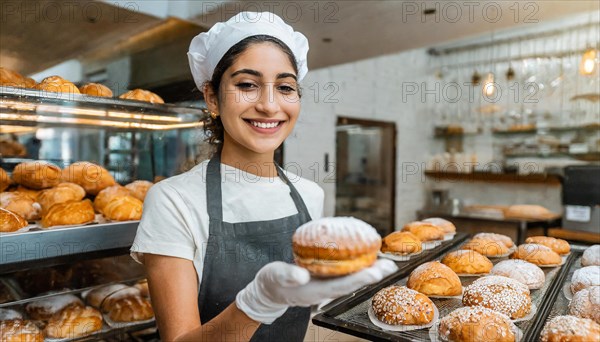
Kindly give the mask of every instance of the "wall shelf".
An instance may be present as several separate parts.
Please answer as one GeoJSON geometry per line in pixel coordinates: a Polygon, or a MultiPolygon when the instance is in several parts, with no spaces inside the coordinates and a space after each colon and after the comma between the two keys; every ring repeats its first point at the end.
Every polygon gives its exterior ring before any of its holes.
{"type": "Polygon", "coordinates": [[[514,173],[498,173],[484,172],[462,173],[454,172],[432,171],[425,171],[426,176],[437,181],[465,181],[463,182],[475,181],[497,183],[513,183],[536,184],[543,184],[560,185],[561,181],[560,177],[556,175],[538,174],[534,174],[522,175],[514,173]]]}

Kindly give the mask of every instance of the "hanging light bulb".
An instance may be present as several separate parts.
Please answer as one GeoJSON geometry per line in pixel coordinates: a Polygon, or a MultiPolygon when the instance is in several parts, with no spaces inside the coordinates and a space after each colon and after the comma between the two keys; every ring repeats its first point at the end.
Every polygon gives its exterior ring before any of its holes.
{"type": "Polygon", "coordinates": [[[593,48],[589,48],[584,52],[580,65],[580,70],[579,70],[581,75],[590,75],[594,74],[596,67],[597,50],[593,48]]]}
{"type": "Polygon", "coordinates": [[[484,93],[486,97],[490,97],[494,95],[496,91],[495,78],[494,73],[491,72],[487,74],[487,75],[482,88],[483,92],[484,93]]]}

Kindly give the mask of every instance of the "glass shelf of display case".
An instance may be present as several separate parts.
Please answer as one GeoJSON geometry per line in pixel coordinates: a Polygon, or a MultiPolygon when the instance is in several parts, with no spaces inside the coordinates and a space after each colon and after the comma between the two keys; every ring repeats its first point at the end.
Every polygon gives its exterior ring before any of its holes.
{"type": "Polygon", "coordinates": [[[534,152],[529,153],[506,153],[504,157],[511,158],[571,158],[583,161],[600,161],[600,152],[578,153],[566,153],[554,152],[548,153],[534,152]]]}
{"type": "Polygon", "coordinates": [[[523,134],[525,135],[541,133],[545,132],[550,133],[582,132],[595,132],[600,131],[600,123],[594,123],[590,124],[576,126],[549,126],[545,127],[541,126],[537,127],[531,127],[520,129],[507,129],[493,129],[493,135],[516,135],[523,134]]]}

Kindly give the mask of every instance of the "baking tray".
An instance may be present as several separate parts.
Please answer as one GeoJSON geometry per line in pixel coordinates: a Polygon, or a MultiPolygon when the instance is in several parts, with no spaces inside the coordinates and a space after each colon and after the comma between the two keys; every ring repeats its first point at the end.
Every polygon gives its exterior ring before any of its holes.
{"type": "MultiPolygon", "coordinates": [[[[401,270],[389,281],[385,281],[363,290],[346,300],[327,310],[313,318],[313,323],[320,326],[370,340],[379,341],[430,341],[429,329],[424,329],[405,332],[395,332],[383,330],[371,323],[368,317],[367,312],[372,296],[379,290],[392,284],[405,285],[410,271],[424,262],[432,260],[438,260],[447,252],[458,249],[465,241],[461,239],[444,250],[439,249],[437,254],[425,260],[421,260],[414,264],[401,270]]],[[[557,289],[561,287],[562,282],[569,264],[576,254],[571,253],[563,266],[551,268],[542,268],[546,276],[546,281],[542,288],[531,292],[532,303],[537,307],[537,313],[529,320],[514,323],[523,331],[523,341],[535,341],[531,337],[538,333],[536,322],[545,319],[546,307],[551,304],[557,289]]],[[[439,310],[441,319],[456,308],[462,307],[462,300],[458,298],[443,299],[439,298],[431,298],[439,310]]],[[[460,277],[463,286],[467,286],[478,277],[460,277]]],[[[507,257],[490,259],[494,264],[507,259],[507,257]]]]}

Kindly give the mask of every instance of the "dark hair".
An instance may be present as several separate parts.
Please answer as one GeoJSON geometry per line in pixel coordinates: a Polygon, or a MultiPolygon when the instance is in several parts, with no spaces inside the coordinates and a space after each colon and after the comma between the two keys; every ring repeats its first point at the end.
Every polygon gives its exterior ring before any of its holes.
{"type": "MultiPolygon", "coordinates": [[[[296,74],[298,73],[297,65],[295,57],[293,53],[287,45],[280,40],[274,37],[266,35],[254,35],[246,38],[236,44],[229,49],[221,59],[215,68],[213,75],[211,80],[204,84],[211,87],[219,100],[221,99],[220,94],[220,86],[223,75],[228,68],[232,65],[239,56],[253,44],[268,42],[277,46],[285,53],[293,67],[296,74]]],[[[204,121],[204,131],[207,136],[206,142],[216,147],[216,153],[220,153],[223,145],[224,133],[224,128],[219,117],[212,119],[209,115],[204,121]]]]}

